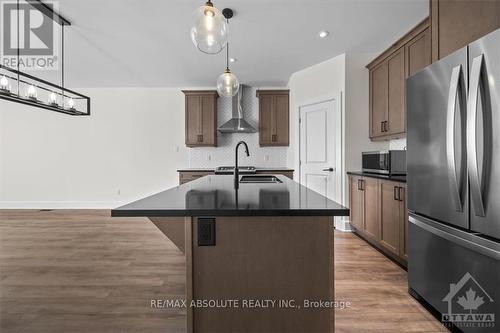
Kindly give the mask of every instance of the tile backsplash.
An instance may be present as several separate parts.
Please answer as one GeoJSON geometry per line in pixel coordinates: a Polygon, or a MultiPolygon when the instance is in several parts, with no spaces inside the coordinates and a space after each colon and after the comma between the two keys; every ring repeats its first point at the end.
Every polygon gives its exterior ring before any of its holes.
{"type": "Polygon", "coordinates": [[[392,140],[389,143],[389,149],[392,150],[402,150],[406,149],[407,143],[406,137],[404,138],[392,140]]]}
{"type": "MultiPolygon", "coordinates": [[[[209,168],[227,165],[234,165],[235,147],[239,140],[244,140],[249,146],[250,157],[246,157],[244,153],[244,149],[240,147],[239,160],[239,165],[250,165],[260,167],[282,167],[286,166],[287,158],[287,147],[259,147],[259,133],[230,133],[222,134],[218,132],[218,147],[191,148],[189,151],[189,167],[196,168],[209,168]]],[[[242,104],[244,117],[253,127],[258,128],[258,100],[256,96],[256,88],[248,87],[243,91],[242,104]]],[[[221,97],[218,100],[218,115],[217,113],[218,126],[222,125],[232,117],[232,99],[221,97]]]]}

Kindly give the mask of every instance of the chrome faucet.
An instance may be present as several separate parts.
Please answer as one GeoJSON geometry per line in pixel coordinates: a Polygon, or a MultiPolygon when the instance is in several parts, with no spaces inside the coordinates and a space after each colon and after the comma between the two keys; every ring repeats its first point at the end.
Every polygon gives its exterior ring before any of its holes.
{"type": "Polygon", "coordinates": [[[235,149],[235,159],[234,178],[234,188],[237,189],[239,188],[239,179],[238,160],[238,149],[241,144],[242,144],[245,146],[245,150],[247,157],[250,156],[249,153],[249,151],[247,143],[243,141],[239,141],[235,149]]]}

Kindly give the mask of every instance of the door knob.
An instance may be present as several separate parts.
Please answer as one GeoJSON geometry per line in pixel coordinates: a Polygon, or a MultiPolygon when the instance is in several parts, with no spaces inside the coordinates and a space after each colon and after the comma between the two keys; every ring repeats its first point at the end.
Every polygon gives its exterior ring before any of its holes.
{"type": "Polygon", "coordinates": [[[323,169],[323,171],[334,172],[335,170],[335,168],[329,167],[331,168],[323,169]]]}

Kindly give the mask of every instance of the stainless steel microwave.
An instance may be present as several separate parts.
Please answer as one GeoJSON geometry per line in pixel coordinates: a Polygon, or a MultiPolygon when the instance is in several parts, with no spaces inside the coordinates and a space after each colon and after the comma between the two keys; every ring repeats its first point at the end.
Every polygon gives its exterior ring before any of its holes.
{"type": "Polygon", "coordinates": [[[362,172],[390,175],[406,175],[406,150],[386,150],[388,151],[364,152],[362,154],[362,172]]]}

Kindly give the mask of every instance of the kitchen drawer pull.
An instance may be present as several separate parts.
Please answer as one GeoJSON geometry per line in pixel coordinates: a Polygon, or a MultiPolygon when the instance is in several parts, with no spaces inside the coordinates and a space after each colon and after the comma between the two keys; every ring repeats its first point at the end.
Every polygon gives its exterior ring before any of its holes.
{"type": "Polygon", "coordinates": [[[272,135],[272,142],[276,142],[277,140],[277,135],[272,135]]]}
{"type": "Polygon", "coordinates": [[[203,142],[203,135],[198,135],[197,138],[198,143],[199,142],[203,142]]]}
{"type": "Polygon", "coordinates": [[[394,186],[393,193],[394,199],[395,201],[399,201],[398,196],[398,187],[396,186],[394,186]]]}

